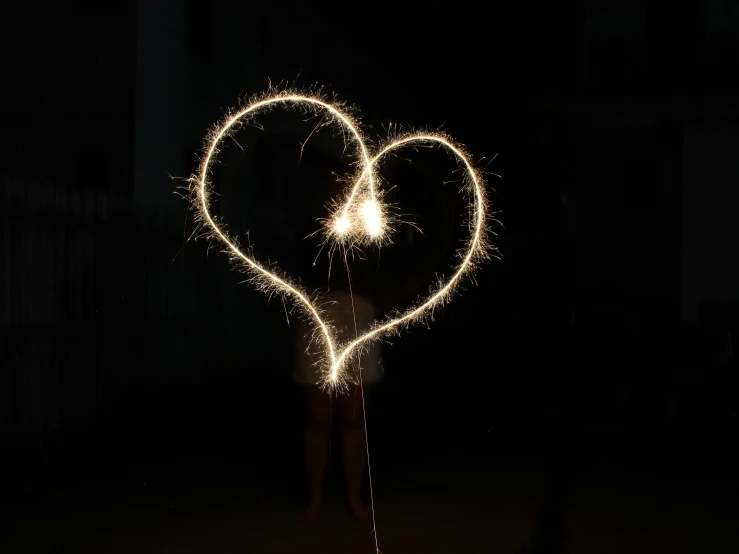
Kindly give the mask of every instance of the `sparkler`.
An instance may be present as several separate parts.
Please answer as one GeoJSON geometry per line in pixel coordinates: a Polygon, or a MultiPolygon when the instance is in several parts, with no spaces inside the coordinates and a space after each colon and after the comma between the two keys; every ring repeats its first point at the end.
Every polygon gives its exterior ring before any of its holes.
{"type": "Polygon", "coordinates": [[[488,210],[484,182],[465,149],[445,134],[434,132],[410,132],[390,138],[384,145],[371,149],[358,121],[344,104],[328,100],[320,93],[304,93],[299,91],[272,89],[250,100],[240,109],[232,111],[207,135],[198,173],[189,178],[190,199],[198,227],[206,237],[219,241],[233,261],[239,264],[259,290],[268,295],[278,294],[291,299],[302,314],[313,323],[312,341],[319,341],[324,347],[320,362],[320,386],[337,391],[343,389],[353,378],[346,369],[372,342],[398,332],[410,324],[432,317],[434,310],[447,302],[464,278],[494,250],[489,243],[488,210]],[[353,146],[356,170],[344,198],[334,202],[331,215],[322,221],[325,242],[344,247],[371,245],[381,246],[391,241],[395,223],[378,187],[378,166],[386,156],[402,148],[425,146],[442,146],[452,154],[464,172],[463,187],[469,198],[469,236],[465,244],[457,253],[457,263],[451,276],[432,285],[429,295],[404,312],[396,312],[383,321],[377,322],[364,334],[341,344],[332,323],[328,321],[320,298],[317,294],[312,296],[286,275],[257,261],[252,252],[243,249],[211,212],[211,170],[224,140],[245,124],[252,122],[257,114],[278,106],[295,107],[307,113],[322,116],[319,126],[335,125],[343,131],[346,146],[353,146]]]}

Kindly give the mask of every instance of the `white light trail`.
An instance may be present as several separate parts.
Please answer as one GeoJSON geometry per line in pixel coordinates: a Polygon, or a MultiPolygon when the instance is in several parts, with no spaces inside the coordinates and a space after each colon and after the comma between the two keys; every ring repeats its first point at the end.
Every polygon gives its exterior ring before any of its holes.
{"type": "Polygon", "coordinates": [[[309,94],[286,90],[278,91],[271,90],[227,116],[208,136],[198,174],[190,178],[191,203],[198,223],[207,236],[221,242],[232,259],[238,262],[260,290],[269,295],[277,293],[290,297],[305,316],[313,322],[314,339],[322,342],[325,348],[321,363],[321,385],[332,390],[341,390],[353,379],[346,369],[348,363],[362,352],[370,342],[400,331],[404,326],[431,316],[433,311],[447,302],[460,283],[490,251],[488,221],[488,209],[483,180],[464,148],[442,133],[407,133],[394,139],[372,152],[360,130],[360,126],[342,104],[329,102],[318,94],[309,94]],[[312,297],[295,282],[273,268],[268,268],[243,249],[211,212],[211,169],[224,139],[245,123],[251,121],[256,114],[279,105],[298,108],[325,116],[322,125],[335,124],[343,130],[347,146],[354,146],[358,170],[345,198],[335,206],[335,212],[324,220],[326,240],[339,244],[382,244],[388,242],[393,226],[378,190],[376,173],[378,164],[390,153],[411,146],[442,146],[452,153],[465,173],[464,188],[469,195],[470,221],[470,234],[465,244],[457,253],[457,264],[451,276],[432,287],[429,295],[404,312],[398,313],[374,325],[369,331],[353,340],[339,344],[331,322],[326,319],[319,297],[312,297]]]}

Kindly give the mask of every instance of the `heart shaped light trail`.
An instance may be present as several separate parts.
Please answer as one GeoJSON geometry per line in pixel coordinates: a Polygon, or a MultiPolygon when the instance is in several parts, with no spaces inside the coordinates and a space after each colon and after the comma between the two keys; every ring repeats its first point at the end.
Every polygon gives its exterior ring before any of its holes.
{"type": "Polygon", "coordinates": [[[465,150],[444,134],[431,132],[409,132],[394,137],[373,151],[361,132],[359,123],[342,103],[331,102],[319,93],[272,89],[251,99],[240,109],[231,111],[208,135],[197,175],[190,176],[188,189],[198,228],[206,237],[220,241],[225,251],[250,277],[252,282],[264,293],[270,296],[275,293],[291,299],[302,315],[313,323],[313,340],[324,344],[324,353],[320,361],[321,386],[335,390],[343,389],[354,378],[346,368],[352,360],[361,355],[371,342],[398,332],[405,326],[432,316],[433,310],[446,302],[466,275],[470,274],[478,262],[487,258],[493,249],[487,239],[490,233],[484,182],[465,150]],[[463,187],[469,198],[469,238],[457,254],[457,264],[450,278],[441,280],[431,287],[430,293],[404,312],[396,312],[385,320],[374,324],[367,333],[339,345],[334,327],[327,318],[319,294],[312,296],[297,283],[280,272],[257,261],[251,250],[245,251],[211,212],[211,170],[224,140],[258,114],[277,106],[296,107],[309,114],[323,116],[318,126],[336,125],[342,130],[346,145],[354,147],[357,170],[347,186],[347,192],[342,200],[335,203],[331,215],[323,220],[325,240],[339,246],[372,245],[380,246],[390,241],[394,223],[378,189],[377,165],[391,152],[412,146],[442,146],[452,153],[464,171],[463,187]]]}

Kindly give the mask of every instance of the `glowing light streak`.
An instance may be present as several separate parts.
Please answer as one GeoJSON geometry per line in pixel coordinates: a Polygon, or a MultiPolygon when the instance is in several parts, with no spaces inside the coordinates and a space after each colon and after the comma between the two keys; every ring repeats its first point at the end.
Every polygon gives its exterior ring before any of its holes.
{"type": "MultiPolygon", "coordinates": [[[[362,207],[362,213],[366,228],[367,231],[371,237],[378,237],[382,231],[382,219],[376,200],[366,200],[362,207]]],[[[343,221],[338,221],[340,225],[343,221]]],[[[338,226],[337,229],[341,230],[338,226]]]]}
{"type": "Polygon", "coordinates": [[[487,203],[483,180],[463,148],[442,133],[408,133],[392,139],[372,155],[358,123],[340,104],[328,102],[320,96],[289,91],[271,91],[254,99],[243,108],[230,114],[208,136],[198,175],[192,176],[189,181],[192,206],[196,214],[196,220],[207,236],[219,240],[234,261],[238,261],[259,288],[268,295],[276,293],[292,297],[296,306],[314,323],[313,340],[321,340],[326,348],[320,362],[321,386],[335,390],[341,389],[353,379],[345,368],[373,341],[399,331],[405,326],[432,316],[433,310],[447,301],[465,276],[473,270],[477,263],[487,257],[491,248],[488,242],[487,203]],[[470,196],[470,235],[464,247],[457,252],[458,262],[451,277],[434,285],[429,295],[403,313],[398,313],[375,325],[365,334],[340,345],[331,322],[326,320],[319,296],[312,297],[294,282],[274,269],[268,268],[243,251],[235,238],[231,237],[211,213],[209,176],[223,140],[258,112],[281,104],[299,107],[307,111],[324,112],[324,125],[337,124],[345,133],[345,140],[356,147],[357,173],[345,199],[335,205],[335,213],[324,221],[326,241],[342,245],[369,244],[381,245],[389,241],[393,225],[376,187],[376,166],[391,152],[410,146],[442,146],[452,153],[465,172],[464,189],[470,196]]]}

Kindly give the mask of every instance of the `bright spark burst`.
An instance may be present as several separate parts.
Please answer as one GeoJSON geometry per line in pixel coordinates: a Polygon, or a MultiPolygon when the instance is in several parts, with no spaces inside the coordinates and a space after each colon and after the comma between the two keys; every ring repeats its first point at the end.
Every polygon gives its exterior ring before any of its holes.
{"type": "Polygon", "coordinates": [[[343,236],[349,229],[350,225],[349,218],[342,216],[337,219],[335,226],[336,231],[338,234],[343,236]]]}
{"type": "Polygon", "coordinates": [[[371,150],[358,122],[344,104],[327,100],[320,92],[304,93],[299,91],[270,89],[265,93],[248,101],[243,108],[231,112],[207,136],[198,174],[190,178],[188,188],[198,227],[206,237],[220,241],[225,251],[249,276],[258,289],[269,296],[276,293],[291,299],[301,314],[313,323],[313,340],[324,344],[324,354],[319,362],[322,387],[338,391],[354,380],[347,369],[350,363],[364,352],[371,342],[398,332],[406,326],[432,317],[434,309],[441,307],[451,296],[466,276],[495,249],[489,244],[488,209],[483,180],[464,148],[443,133],[427,132],[411,132],[392,137],[386,144],[371,150]],[[375,323],[366,334],[340,344],[332,322],[326,319],[324,305],[318,295],[311,296],[294,281],[280,272],[257,261],[251,250],[245,251],[211,212],[211,171],[223,141],[242,126],[253,121],[256,114],[277,106],[296,107],[309,114],[322,116],[319,126],[336,125],[343,132],[347,146],[353,146],[357,170],[344,198],[334,202],[331,216],[323,220],[325,241],[334,246],[384,245],[390,241],[394,222],[378,188],[377,165],[389,154],[402,148],[424,146],[442,146],[450,152],[464,171],[463,187],[469,198],[469,238],[457,254],[457,264],[451,276],[432,285],[429,295],[404,312],[396,312],[385,320],[375,323]]]}
{"type": "Polygon", "coordinates": [[[379,208],[375,200],[366,200],[362,207],[362,213],[367,233],[373,238],[377,237],[381,234],[383,222],[379,208]]]}

